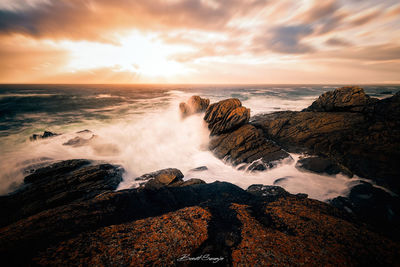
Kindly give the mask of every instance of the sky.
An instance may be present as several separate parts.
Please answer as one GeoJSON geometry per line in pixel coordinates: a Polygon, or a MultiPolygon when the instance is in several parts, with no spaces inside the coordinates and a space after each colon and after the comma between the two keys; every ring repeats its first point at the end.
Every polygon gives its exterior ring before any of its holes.
{"type": "Polygon", "coordinates": [[[298,83],[321,84],[351,84],[384,83],[400,84],[400,1],[394,0],[194,0],[0,0],[0,83],[198,83],[289,84],[298,83]]]}

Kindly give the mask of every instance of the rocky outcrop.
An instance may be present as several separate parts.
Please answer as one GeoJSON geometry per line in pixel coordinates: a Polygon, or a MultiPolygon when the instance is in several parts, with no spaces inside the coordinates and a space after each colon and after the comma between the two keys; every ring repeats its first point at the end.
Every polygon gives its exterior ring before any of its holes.
{"type": "Polygon", "coordinates": [[[61,134],[54,133],[49,131],[44,131],[42,135],[38,134],[34,134],[30,137],[30,141],[33,141],[41,139],[45,139],[51,137],[57,136],[61,134]]]}
{"type": "MultiPolygon", "coordinates": [[[[87,265],[142,265],[207,264],[213,261],[223,265],[263,266],[267,264],[278,265],[395,265],[400,263],[399,244],[359,224],[354,217],[325,203],[309,199],[304,195],[293,195],[276,186],[253,185],[247,191],[228,183],[215,182],[211,184],[197,184],[181,187],[164,186],[157,189],[131,189],[119,191],[109,190],[88,199],[70,202],[29,215],[0,228],[0,261],[15,265],[60,265],[64,266],[87,265]]],[[[32,177],[32,183],[41,180],[39,173],[47,173],[50,180],[57,176],[53,167],[37,172],[38,177],[32,177]]],[[[64,180],[70,179],[65,175],[75,168],[75,163],[65,163],[64,180]]],[[[81,163],[80,170],[91,165],[81,163]]],[[[60,184],[64,181],[57,178],[60,184]]]]}
{"type": "Polygon", "coordinates": [[[235,98],[231,98],[210,105],[207,109],[204,118],[204,120],[208,123],[208,127],[211,131],[211,135],[215,135],[225,133],[233,130],[245,124],[249,121],[250,115],[250,110],[242,106],[240,100],[235,98]]]}
{"type": "Polygon", "coordinates": [[[179,107],[182,117],[186,117],[193,114],[198,113],[204,112],[206,110],[210,103],[210,99],[204,99],[198,96],[193,96],[185,103],[186,102],[181,102],[179,106],[179,107]]]}
{"type": "Polygon", "coordinates": [[[400,119],[400,95],[398,92],[395,96],[385,99],[371,102],[362,108],[357,103],[357,109],[364,112],[353,112],[356,110],[337,112],[325,112],[310,111],[296,112],[288,111],[262,115],[254,118],[251,123],[256,127],[260,129],[271,139],[288,150],[294,152],[307,152],[311,154],[323,155],[332,159],[350,172],[362,177],[372,179],[381,185],[386,186],[396,192],[400,192],[400,179],[399,181],[400,167],[398,160],[400,156],[400,119]]]}
{"type": "Polygon", "coordinates": [[[24,178],[24,186],[17,191],[7,196],[0,196],[0,213],[2,214],[0,221],[0,227],[16,221],[22,218],[53,208],[67,204],[86,200],[90,199],[97,195],[111,190],[115,190],[122,179],[122,169],[117,166],[106,164],[101,164],[85,160],[69,160],[53,164],[47,167],[41,168],[24,178]]]}
{"type": "Polygon", "coordinates": [[[215,136],[210,139],[209,147],[216,157],[229,160],[233,165],[237,165],[243,163],[249,164],[257,160],[261,160],[248,168],[250,170],[264,170],[273,167],[276,161],[290,156],[278,146],[265,138],[262,131],[249,124],[246,124],[235,131],[215,136]]]}
{"type": "Polygon", "coordinates": [[[355,86],[349,87],[344,87],[336,89],[337,90],[327,92],[321,95],[317,100],[313,102],[311,106],[304,110],[306,111],[329,112],[340,112],[344,111],[351,112],[360,112],[365,111],[366,107],[371,104],[376,102],[378,100],[368,97],[362,88],[355,86]]]}
{"type": "Polygon", "coordinates": [[[250,116],[250,110],[242,106],[240,100],[235,98],[230,98],[210,105],[207,109],[204,118],[210,130],[210,141],[209,148],[219,159],[226,159],[235,166],[243,163],[249,165],[247,170],[257,170],[261,171],[276,165],[276,161],[290,156],[287,153],[280,149],[280,147],[265,138],[263,132],[257,129],[248,123],[250,116]]]}

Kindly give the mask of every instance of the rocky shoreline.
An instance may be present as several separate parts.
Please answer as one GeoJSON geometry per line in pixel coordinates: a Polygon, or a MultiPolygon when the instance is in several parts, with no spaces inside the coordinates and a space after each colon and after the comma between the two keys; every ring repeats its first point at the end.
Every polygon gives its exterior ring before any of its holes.
{"type": "Polygon", "coordinates": [[[137,177],[140,187],[115,191],[122,180],[123,168],[106,163],[77,159],[59,162],[36,170],[25,178],[23,187],[8,195],[0,197],[1,218],[0,223],[0,259],[9,265],[69,266],[74,265],[128,265],[132,266],[155,265],[201,265],[212,264],[224,266],[311,265],[315,266],[328,265],[350,266],[371,265],[395,266],[400,264],[400,202],[396,193],[400,192],[398,159],[400,151],[400,93],[382,100],[370,98],[359,87],[345,87],[322,95],[308,108],[300,112],[277,112],[250,118],[250,111],[237,99],[228,99],[210,105],[210,100],[196,96],[181,104],[182,119],[195,113],[205,112],[204,120],[210,130],[210,150],[218,157],[249,171],[267,171],[283,159],[290,160],[289,152],[302,152],[313,156],[299,161],[298,167],[308,171],[332,174],[341,172],[349,176],[356,175],[370,179],[392,191],[388,192],[367,182],[355,184],[348,197],[338,197],[326,203],[311,199],[304,194],[292,195],[279,186],[253,185],[245,190],[226,182],[205,183],[199,179],[186,180],[178,169],[164,169],[137,177]]]}

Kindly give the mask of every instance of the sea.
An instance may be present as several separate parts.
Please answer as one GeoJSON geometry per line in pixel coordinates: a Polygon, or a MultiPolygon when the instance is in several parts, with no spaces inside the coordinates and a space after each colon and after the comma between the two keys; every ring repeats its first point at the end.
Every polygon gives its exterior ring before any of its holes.
{"type": "MultiPolygon", "coordinates": [[[[198,114],[182,119],[179,112],[179,103],[187,101],[190,96],[195,95],[210,99],[211,103],[232,97],[240,99],[243,105],[251,110],[251,116],[259,114],[288,110],[299,111],[307,107],[321,94],[339,87],[342,85],[151,85],[66,85],[16,84],[8,85],[2,84],[0,88],[0,195],[8,194],[18,189],[23,183],[23,178],[34,169],[62,160],[73,159],[88,159],[120,165],[124,170],[123,181],[117,190],[139,186],[134,179],[143,174],[166,168],[178,168],[185,175],[184,179],[199,178],[207,182],[226,181],[245,189],[252,184],[278,185],[293,193],[306,193],[311,198],[326,201],[338,196],[346,196],[354,182],[367,179],[357,176],[350,178],[341,173],[329,176],[302,171],[296,167],[297,160],[304,155],[291,153],[291,158],[279,162],[276,167],[263,172],[251,172],[232,166],[228,161],[218,159],[208,150],[209,132],[203,120],[203,114],[198,114]],[[31,140],[32,134],[43,134],[44,131],[50,131],[59,135],[43,139],[31,140]],[[204,166],[208,169],[203,171],[197,171],[193,169],[204,166]],[[80,143],[69,142],[67,141],[80,139],[80,143]]],[[[400,90],[400,86],[362,85],[367,94],[380,99],[391,96],[400,90]]]]}

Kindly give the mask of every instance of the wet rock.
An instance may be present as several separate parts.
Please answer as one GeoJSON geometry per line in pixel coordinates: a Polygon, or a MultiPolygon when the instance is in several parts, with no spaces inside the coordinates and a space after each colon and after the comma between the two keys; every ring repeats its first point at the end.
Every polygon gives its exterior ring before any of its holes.
{"type": "Polygon", "coordinates": [[[181,114],[184,117],[197,113],[200,113],[205,111],[209,105],[210,104],[210,100],[208,99],[202,98],[199,96],[193,96],[189,98],[189,99],[186,103],[182,102],[179,106],[181,114]]]}
{"type": "Polygon", "coordinates": [[[135,180],[140,181],[147,181],[140,185],[141,188],[150,189],[148,190],[156,189],[182,181],[184,176],[180,170],[172,168],[168,168],[147,174],[145,174],[139,177],[135,178],[135,180]]]}
{"type": "Polygon", "coordinates": [[[100,164],[86,160],[80,160],[78,159],[59,162],[43,168],[38,169],[24,178],[24,186],[15,192],[9,195],[0,197],[0,211],[2,215],[0,221],[0,226],[6,225],[25,217],[33,215],[45,210],[71,203],[90,199],[97,195],[110,190],[115,190],[122,179],[122,169],[117,166],[106,164],[100,164]]]}
{"type": "Polygon", "coordinates": [[[259,184],[255,184],[250,186],[245,190],[248,192],[254,195],[272,200],[273,198],[273,200],[277,199],[281,197],[286,197],[290,195],[286,190],[281,187],[277,186],[270,186],[259,184]]]}
{"type": "Polygon", "coordinates": [[[345,111],[352,112],[361,112],[365,110],[366,106],[377,101],[377,99],[373,99],[366,95],[363,89],[359,87],[355,86],[351,87],[344,87],[336,89],[337,90],[327,92],[321,95],[317,100],[313,102],[311,106],[304,110],[306,111],[327,112],[341,112],[345,111]]]}
{"type": "Polygon", "coordinates": [[[38,134],[34,134],[30,137],[30,141],[33,141],[41,139],[45,139],[51,137],[57,136],[61,134],[54,133],[49,131],[44,131],[42,135],[38,134]]]}
{"type": "Polygon", "coordinates": [[[279,178],[274,181],[273,184],[274,185],[279,185],[291,178],[292,178],[291,176],[287,176],[285,177],[279,178]]]}
{"type": "Polygon", "coordinates": [[[297,168],[308,170],[317,173],[325,173],[331,175],[340,173],[341,171],[340,167],[338,165],[328,158],[320,157],[309,157],[307,158],[299,159],[296,165],[297,168]]]}
{"type": "Polygon", "coordinates": [[[209,144],[209,148],[218,158],[222,159],[226,158],[234,165],[245,163],[249,164],[257,160],[261,160],[265,167],[274,167],[274,162],[289,157],[289,155],[278,146],[264,137],[262,131],[249,124],[245,124],[235,131],[215,136],[212,137],[209,144]]]}
{"type": "Polygon", "coordinates": [[[245,124],[249,121],[250,115],[250,110],[242,106],[240,100],[235,98],[231,98],[210,105],[207,109],[204,118],[204,120],[208,123],[208,127],[211,131],[211,135],[215,135],[220,134],[231,131],[245,124]]]}

